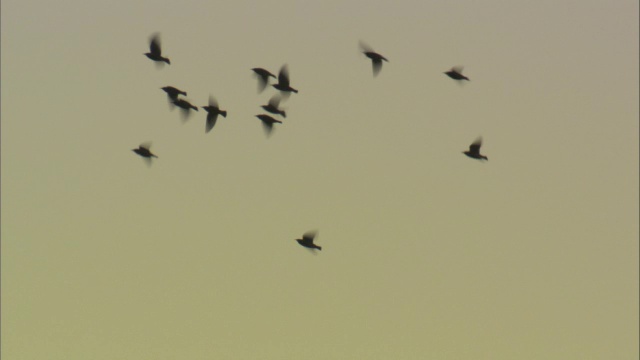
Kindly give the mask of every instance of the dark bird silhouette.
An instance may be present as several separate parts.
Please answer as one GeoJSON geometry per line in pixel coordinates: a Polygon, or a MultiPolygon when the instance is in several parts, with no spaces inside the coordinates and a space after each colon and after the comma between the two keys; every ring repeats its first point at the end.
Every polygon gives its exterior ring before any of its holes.
{"type": "Polygon", "coordinates": [[[385,57],[373,51],[373,49],[366,44],[360,40],[360,46],[362,51],[367,57],[371,59],[372,63],[372,67],[373,75],[377,76],[380,71],[382,67],[383,61],[389,61],[385,57]]]}
{"type": "Polygon", "coordinates": [[[282,121],[277,120],[270,116],[265,114],[256,115],[257,119],[258,117],[262,122],[265,131],[267,135],[270,135],[273,129],[273,125],[276,123],[282,123],[282,121]]]}
{"type": "Polygon", "coordinates": [[[214,97],[210,96],[209,99],[209,106],[203,106],[202,108],[207,111],[206,128],[206,134],[215,126],[217,120],[218,114],[226,118],[227,111],[220,109],[216,100],[214,97]]]}
{"type": "Polygon", "coordinates": [[[482,160],[488,160],[488,157],[480,154],[480,150],[482,143],[482,138],[480,137],[477,139],[469,146],[469,150],[462,152],[466,155],[471,158],[482,160]]]}
{"type": "Polygon", "coordinates": [[[286,118],[286,112],[283,110],[279,109],[280,98],[276,95],[269,100],[269,101],[267,105],[262,105],[261,107],[266,111],[273,114],[278,114],[286,118]]]}
{"type": "Polygon", "coordinates": [[[457,80],[465,80],[470,81],[469,78],[463,75],[462,74],[463,67],[461,66],[455,66],[457,67],[452,67],[450,71],[444,72],[447,75],[451,78],[457,80]]]}
{"type": "Polygon", "coordinates": [[[307,232],[303,235],[302,239],[296,239],[297,242],[302,246],[311,249],[315,249],[320,250],[323,248],[319,246],[314,244],[314,237],[315,239],[317,233],[313,231],[309,231],[311,232],[307,232]]]}
{"type": "Polygon", "coordinates": [[[154,34],[150,40],[150,52],[144,54],[150,59],[157,62],[164,62],[170,65],[170,60],[167,58],[162,56],[162,54],[160,42],[160,38],[158,34],[154,34]]]}
{"type": "Polygon", "coordinates": [[[179,107],[184,110],[188,111],[191,109],[198,111],[198,108],[186,100],[184,99],[176,99],[172,101],[173,104],[179,107]]]}
{"type": "Polygon", "coordinates": [[[158,158],[155,154],[151,153],[150,148],[151,144],[149,143],[142,143],[137,149],[133,149],[131,150],[140,156],[146,161],[149,166],[151,165],[152,158],[158,158]]]}
{"type": "Polygon", "coordinates": [[[172,86],[165,86],[165,87],[160,88],[166,92],[168,97],[172,100],[176,100],[180,94],[181,95],[185,96],[188,94],[187,93],[176,88],[172,86]]]}
{"type": "Polygon", "coordinates": [[[253,70],[255,74],[258,79],[258,91],[261,92],[265,89],[269,81],[270,76],[271,77],[276,78],[276,76],[267,70],[262,68],[255,68],[251,69],[253,70]]]}
{"type": "Polygon", "coordinates": [[[273,85],[272,86],[285,94],[287,94],[291,92],[298,93],[298,90],[295,89],[290,86],[290,81],[289,79],[288,68],[286,64],[281,67],[281,68],[278,75],[278,83],[273,85]]]}

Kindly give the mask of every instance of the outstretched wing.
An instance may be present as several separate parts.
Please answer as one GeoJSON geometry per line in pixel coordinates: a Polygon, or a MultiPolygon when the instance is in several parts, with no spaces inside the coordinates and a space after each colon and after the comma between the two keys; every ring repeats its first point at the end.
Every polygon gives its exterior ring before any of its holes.
{"type": "Polygon", "coordinates": [[[279,84],[288,87],[290,83],[289,78],[288,68],[286,64],[281,67],[278,77],[278,80],[279,84]]]}
{"type": "Polygon", "coordinates": [[[482,139],[483,138],[479,137],[469,146],[469,150],[471,153],[478,154],[480,153],[480,148],[482,144],[482,139]]]}
{"type": "Polygon", "coordinates": [[[161,47],[160,38],[159,34],[154,34],[150,39],[150,52],[151,54],[160,56],[161,54],[161,47]]]}
{"type": "Polygon", "coordinates": [[[314,240],[317,235],[317,232],[315,231],[307,231],[303,236],[303,240],[310,242],[308,243],[313,243],[314,240]]]}
{"type": "Polygon", "coordinates": [[[382,59],[377,58],[373,58],[372,61],[373,76],[377,76],[381,70],[382,66],[382,59]]]}

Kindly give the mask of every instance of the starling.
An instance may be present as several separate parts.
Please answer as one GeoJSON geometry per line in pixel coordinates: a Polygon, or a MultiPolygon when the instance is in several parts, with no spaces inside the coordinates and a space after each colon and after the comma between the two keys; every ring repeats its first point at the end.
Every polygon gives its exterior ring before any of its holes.
{"type": "Polygon", "coordinates": [[[471,158],[482,160],[488,160],[488,157],[480,154],[480,148],[482,144],[482,139],[483,138],[479,137],[469,146],[469,150],[462,152],[466,155],[471,158]]]}
{"type": "Polygon", "coordinates": [[[134,152],[143,158],[147,163],[150,167],[152,158],[159,158],[154,154],[149,151],[151,144],[149,143],[143,143],[136,149],[132,149],[133,153],[134,152]]]}
{"type": "Polygon", "coordinates": [[[450,71],[444,72],[447,75],[451,78],[455,80],[465,80],[470,81],[469,78],[463,75],[462,74],[463,67],[461,66],[455,66],[457,67],[452,67],[450,71]]]}
{"type": "Polygon", "coordinates": [[[208,133],[215,125],[218,115],[223,115],[221,116],[226,117],[228,111],[220,110],[216,99],[211,96],[209,98],[209,105],[201,107],[208,112],[206,122],[206,133],[208,133]]]}
{"type": "Polygon", "coordinates": [[[278,83],[273,85],[272,86],[277,89],[284,93],[289,93],[291,92],[298,93],[298,90],[295,89],[290,86],[290,81],[289,79],[288,68],[286,64],[281,67],[281,68],[278,75],[278,83]]]}
{"type": "Polygon", "coordinates": [[[381,69],[382,68],[383,60],[388,62],[388,59],[381,55],[373,51],[368,45],[361,41],[360,44],[362,51],[366,56],[372,60],[372,64],[373,76],[377,76],[381,69]]]}
{"type": "Polygon", "coordinates": [[[323,249],[319,246],[314,244],[314,239],[316,236],[316,232],[312,231],[308,232],[307,232],[303,235],[302,239],[296,239],[297,242],[302,246],[311,249],[315,249],[319,250],[323,249]]]}
{"type": "Polygon", "coordinates": [[[273,114],[278,114],[286,118],[286,112],[283,110],[279,109],[280,98],[276,95],[269,100],[269,101],[267,105],[262,105],[261,107],[266,111],[273,114]]]}
{"type": "Polygon", "coordinates": [[[158,34],[154,34],[150,40],[150,52],[144,54],[150,59],[157,62],[164,62],[170,65],[170,60],[162,56],[161,51],[160,39],[158,34]]]}
{"type": "Polygon", "coordinates": [[[262,68],[255,68],[251,69],[255,72],[255,74],[258,79],[258,88],[259,92],[262,92],[266,87],[268,83],[270,77],[276,78],[276,76],[267,70],[262,68]]]}
{"type": "Polygon", "coordinates": [[[188,100],[182,99],[176,99],[172,101],[173,104],[187,111],[188,111],[191,109],[198,111],[198,108],[187,101],[188,100]]]}
{"type": "Polygon", "coordinates": [[[256,115],[256,117],[260,119],[262,122],[265,131],[267,135],[270,135],[273,129],[274,122],[275,123],[282,123],[282,121],[277,120],[270,116],[265,114],[256,115]]]}
{"type": "Polygon", "coordinates": [[[165,86],[165,87],[160,88],[166,92],[168,97],[172,100],[177,100],[178,96],[181,95],[185,96],[188,94],[187,93],[176,88],[172,86],[165,86]]]}

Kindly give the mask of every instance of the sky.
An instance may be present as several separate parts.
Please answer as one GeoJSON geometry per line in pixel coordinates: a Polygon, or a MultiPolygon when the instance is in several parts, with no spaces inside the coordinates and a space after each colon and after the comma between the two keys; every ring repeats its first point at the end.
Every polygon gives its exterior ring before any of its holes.
{"type": "Polygon", "coordinates": [[[132,359],[638,359],[639,42],[637,1],[408,1],[79,1],[1,1],[1,200],[2,359],[132,359]],[[272,87],[259,94],[250,68],[263,67],[274,73],[288,63],[292,86],[300,91],[281,103],[288,115],[267,138],[256,115],[276,91],[272,87]],[[178,110],[171,110],[161,87],[169,85],[185,90],[194,105],[205,106],[211,94],[228,113],[206,134],[203,109],[183,121],[178,110]],[[153,33],[161,34],[163,53],[172,63],[160,68],[144,56],[153,33]],[[362,40],[388,59],[377,78],[357,44],[362,40]],[[321,250],[314,253],[294,241],[309,230],[317,230],[321,250]],[[473,160],[461,153],[480,135],[488,161],[473,160]],[[148,140],[157,158],[149,166],[131,150],[148,140]],[[471,81],[459,84],[442,73],[459,64],[471,81]]]}

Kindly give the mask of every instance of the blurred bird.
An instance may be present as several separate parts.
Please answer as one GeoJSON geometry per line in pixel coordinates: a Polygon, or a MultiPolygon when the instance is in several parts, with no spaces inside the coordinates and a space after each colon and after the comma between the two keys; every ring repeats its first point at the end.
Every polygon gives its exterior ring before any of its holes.
{"type": "Polygon", "coordinates": [[[320,250],[323,248],[319,246],[314,244],[314,237],[315,239],[317,233],[313,231],[309,231],[311,232],[307,232],[303,235],[302,239],[296,239],[297,242],[302,246],[311,249],[315,249],[320,250]]]}
{"type": "Polygon", "coordinates": [[[160,38],[158,34],[154,34],[150,40],[150,52],[144,54],[150,59],[157,62],[164,62],[170,65],[170,60],[162,56],[161,51],[160,38]]]}
{"type": "Polygon", "coordinates": [[[286,118],[286,112],[283,110],[279,109],[280,97],[276,95],[269,100],[269,101],[267,105],[262,105],[261,107],[266,111],[273,114],[278,114],[286,118]]]}
{"type": "Polygon", "coordinates": [[[254,71],[256,76],[258,79],[258,88],[259,92],[262,92],[266,87],[268,83],[270,77],[276,78],[276,76],[267,70],[262,68],[253,68],[252,70],[254,71]]]}
{"type": "Polygon", "coordinates": [[[165,87],[160,88],[166,92],[168,97],[172,100],[176,100],[180,94],[181,95],[185,96],[188,94],[187,93],[176,88],[172,86],[165,86],[165,87]]]}
{"type": "Polygon", "coordinates": [[[272,86],[285,94],[287,94],[291,92],[298,93],[298,90],[295,89],[290,86],[290,81],[289,79],[288,68],[286,64],[281,67],[281,68],[278,75],[278,83],[273,85],[272,86]]]}
{"type": "Polygon", "coordinates": [[[155,154],[151,153],[149,149],[150,149],[151,143],[147,142],[142,144],[136,149],[131,150],[140,156],[146,161],[149,166],[151,165],[152,158],[158,158],[155,154]]]}
{"type": "Polygon", "coordinates": [[[270,116],[265,114],[256,115],[257,119],[258,117],[262,122],[265,131],[267,135],[270,135],[273,129],[273,125],[276,123],[282,123],[282,121],[277,120],[270,116]]]}
{"type": "Polygon", "coordinates": [[[383,60],[388,62],[388,60],[383,56],[373,51],[373,49],[366,44],[360,40],[360,47],[362,51],[366,56],[372,60],[372,64],[373,76],[377,76],[381,69],[382,68],[383,60]]]}
{"type": "Polygon", "coordinates": [[[215,126],[217,120],[218,114],[226,118],[227,111],[220,109],[216,100],[214,97],[210,96],[209,99],[209,105],[201,107],[208,112],[206,122],[206,134],[215,126]]]}
{"type": "Polygon", "coordinates": [[[462,152],[466,155],[471,158],[482,160],[488,160],[488,157],[480,154],[480,148],[482,144],[482,139],[483,138],[479,137],[469,146],[469,150],[462,152]]]}
{"type": "Polygon", "coordinates": [[[465,80],[470,81],[469,78],[463,75],[462,74],[463,67],[461,66],[456,66],[451,68],[452,69],[444,73],[447,75],[451,78],[457,80],[465,80]]]}
{"type": "Polygon", "coordinates": [[[173,104],[181,108],[182,109],[189,111],[191,109],[198,111],[198,108],[186,100],[184,99],[176,99],[172,101],[173,104]]]}

